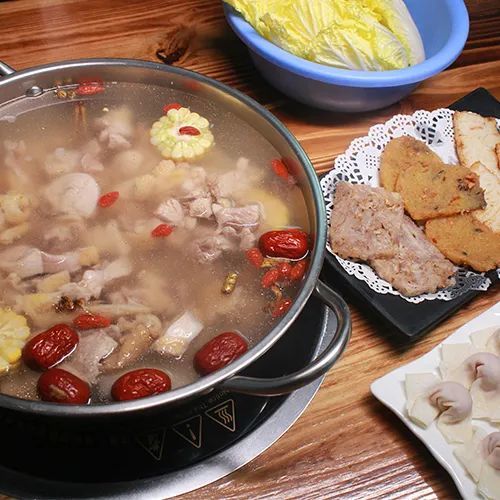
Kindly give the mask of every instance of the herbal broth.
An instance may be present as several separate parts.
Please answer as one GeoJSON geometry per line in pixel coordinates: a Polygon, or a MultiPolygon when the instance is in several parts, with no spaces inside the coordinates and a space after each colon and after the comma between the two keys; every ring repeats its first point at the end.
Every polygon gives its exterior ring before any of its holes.
{"type": "Polygon", "coordinates": [[[251,347],[263,337],[289,305],[298,290],[305,267],[292,278],[286,275],[300,260],[304,264],[307,252],[299,258],[258,257],[259,237],[268,231],[296,228],[309,232],[307,212],[301,191],[272,146],[262,136],[236,116],[194,96],[177,91],[136,84],[116,84],[97,89],[95,95],[47,94],[39,98],[43,107],[15,116],[15,104],[0,108],[0,156],[4,162],[0,187],[0,392],[22,398],[50,400],[37,385],[42,369],[27,361],[25,342],[61,323],[78,333],[78,345],[51,367],[69,371],[91,387],[91,403],[111,401],[111,387],[120,376],[138,368],[156,368],[169,375],[173,389],[194,382],[201,374],[194,368],[194,355],[209,341],[223,332],[237,332],[251,347]],[[9,321],[14,318],[18,325],[26,318],[29,329],[14,343],[9,321]],[[160,146],[151,144],[150,129],[162,116],[166,117],[159,134],[160,146]],[[104,317],[107,322],[78,328],[80,316],[104,317]],[[159,153],[166,141],[182,153],[173,159],[159,153]],[[286,268],[263,285],[264,276],[284,263],[286,268]],[[203,134],[193,124],[203,124],[194,112],[210,122],[203,134]],[[234,283],[226,281],[230,272],[234,283]],[[173,102],[179,105],[162,109],[173,102]]]}

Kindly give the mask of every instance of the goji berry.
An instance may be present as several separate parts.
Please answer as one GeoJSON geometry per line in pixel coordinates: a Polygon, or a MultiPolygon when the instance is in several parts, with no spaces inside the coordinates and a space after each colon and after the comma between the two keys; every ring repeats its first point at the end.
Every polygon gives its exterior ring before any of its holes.
{"type": "Polygon", "coordinates": [[[273,318],[277,318],[283,316],[289,309],[292,304],[292,300],[288,298],[283,298],[285,299],[282,299],[277,302],[272,310],[271,315],[273,318]]]}
{"type": "Polygon", "coordinates": [[[111,320],[105,317],[100,315],[84,314],[79,314],[73,321],[74,326],[80,330],[84,330],[100,328],[105,328],[111,325],[111,320]]]}
{"type": "Polygon", "coordinates": [[[292,268],[291,264],[287,262],[280,262],[276,267],[280,274],[281,278],[286,280],[290,279],[292,268]]]}
{"type": "Polygon", "coordinates": [[[179,134],[184,135],[196,136],[201,134],[201,133],[196,127],[190,126],[184,126],[179,128],[179,134]]]}
{"type": "Polygon", "coordinates": [[[290,279],[293,281],[298,281],[302,279],[307,269],[308,265],[308,264],[307,260],[302,260],[298,262],[292,267],[290,274],[290,279]]]}
{"type": "Polygon", "coordinates": [[[156,237],[165,237],[169,236],[172,232],[174,228],[171,226],[167,224],[160,224],[154,228],[151,233],[151,236],[156,237]]]}
{"type": "Polygon", "coordinates": [[[107,208],[111,206],[118,200],[119,196],[119,192],[117,191],[112,191],[114,192],[109,192],[101,196],[98,201],[99,206],[103,208],[107,208]]]}
{"type": "Polygon", "coordinates": [[[177,110],[181,108],[182,107],[180,103],[175,102],[173,103],[167,104],[163,106],[163,113],[166,114],[172,109],[176,109],[177,110]]]}

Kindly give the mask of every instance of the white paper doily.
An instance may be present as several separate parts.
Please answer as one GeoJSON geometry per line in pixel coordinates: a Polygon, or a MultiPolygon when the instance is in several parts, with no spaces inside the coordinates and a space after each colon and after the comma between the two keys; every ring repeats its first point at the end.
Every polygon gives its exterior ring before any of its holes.
{"type": "MultiPolygon", "coordinates": [[[[379,186],[379,169],[381,153],[391,139],[405,135],[422,140],[446,163],[453,164],[459,163],[456,155],[452,119],[454,111],[449,109],[438,109],[431,112],[420,110],[411,115],[396,115],[385,123],[371,127],[367,136],[355,139],[344,154],[337,157],[332,170],[321,179],[321,186],[326,205],[327,216],[329,221],[332,208],[336,184],[341,181],[379,186]]],[[[483,274],[460,268],[456,275],[456,284],[432,294],[429,293],[414,297],[405,297],[393,288],[389,283],[382,279],[367,265],[342,259],[333,252],[328,241],[327,248],[335,257],[346,272],[367,283],[370,288],[379,293],[397,295],[410,302],[414,303],[437,299],[448,301],[470,290],[486,291],[492,282],[483,274]]],[[[500,119],[496,123],[500,128],[500,119]]],[[[497,272],[500,278],[500,268],[497,272]]]]}

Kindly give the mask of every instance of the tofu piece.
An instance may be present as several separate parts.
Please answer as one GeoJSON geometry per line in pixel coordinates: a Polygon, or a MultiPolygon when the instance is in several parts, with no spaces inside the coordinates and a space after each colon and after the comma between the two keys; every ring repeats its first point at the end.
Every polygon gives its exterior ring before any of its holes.
{"type": "Polygon", "coordinates": [[[466,167],[469,167],[478,161],[493,173],[499,169],[499,165],[496,150],[497,144],[500,143],[500,133],[498,132],[495,118],[489,117],[485,118],[478,114],[470,112],[455,112],[453,116],[453,122],[455,137],[457,154],[461,164],[466,167]]]}
{"type": "Polygon", "coordinates": [[[438,417],[437,426],[438,428],[448,443],[465,443],[471,440],[473,434],[472,421],[470,416],[459,422],[451,423],[447,420],[446,415],[442,414],[438,417]]]}
{"type": "Polygon", "coordinates": [[[482,466],[479,478],[478,485],[478,489],[481,494],[486,498],[490,500],[500,500],[500,470],[495,469],[485,461],[482,466]]]}
{"type": "Polygon", "coordinates": [[[405,388],[407,399],[407,408],[408,416],[413,423],[425,428],[438,416],[439,410],[428,400],[427,391],[434,385],[441,381],[438,376],[432,373],[423,373],[421,374],[407,374],[405,380],[405,388]]]}
{"type": "Polygon", "coordinates": [[[480,428],[474,426],[472,436],[470,440],[459,445],[453,450],[456,457],[476,483],[478,483],[484,460],[482,453],[482,442],[488,433],[480,428]]]}
{"type": "Polygon", "coordinates": [[[439,367],[442,378],[447,381],[453,381],[458,382],[467,387],[471,387],[472,379],[468,385],[462,383],[461,379],[462,375],[457,369],[470,356],[474,353],[473,345],[469,343],[450,344],[444,343],[441,347],[441,356],[442,360],[439,367]]]}
{"type": "Polygon", "coordinates": [[[489,352],[498,356],[500,356],[500,327],[494,326],[479,330],[474,332],[470,335],[471,341],[475,348],[479,352],[489,352]]]}
{"type": "Polygon", "coordinates": [[[408,410],[408,415],[410,419],[415,423],[421,427],[426,428],[437,418],[439,414],[439,410],[431,403],[426,393],[424,393],[418,396],[411,407],[408,410]]]}
{"type": "Polygon", "coordinates": [[[500,421],[500,389],[493,391],[485,391],[481,386],[481,380],[479,379],[474,381],[471,387],[470,392],[473,403],[472,414],[473,418],[485,419],[495,423],[500,421]]]}
{"type": "Polygon", "coordinates": [[[162,355],[168,355],[180,358],[185,353],[193,339],[203,330],[204,326],[191,312],[187,311],[169,326],[165,333],[156,340],[152,345],[153,349],[162,355]]]}

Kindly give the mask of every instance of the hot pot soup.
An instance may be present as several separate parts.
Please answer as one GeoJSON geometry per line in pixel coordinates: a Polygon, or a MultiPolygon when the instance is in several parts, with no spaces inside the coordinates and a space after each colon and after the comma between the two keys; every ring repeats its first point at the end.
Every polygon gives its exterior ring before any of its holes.
{"type": "Polygon", "coordinates": [[[187,93],[136,84],[103,85],[97,81],[48,93],[39,98],[44,107],[24,113],[16,110],[16,103],[0,107],[0,151],[3,164],[0,187],[0,392],[18,397],[60,403],[86,404],[128,400],[156,394],[185,385],[227,365],[254,345],[289,308],[306,271],[310,241],[306,206],[289,165],[262,136],[230,112],[213,109],[210,104],[187,93]]]}

